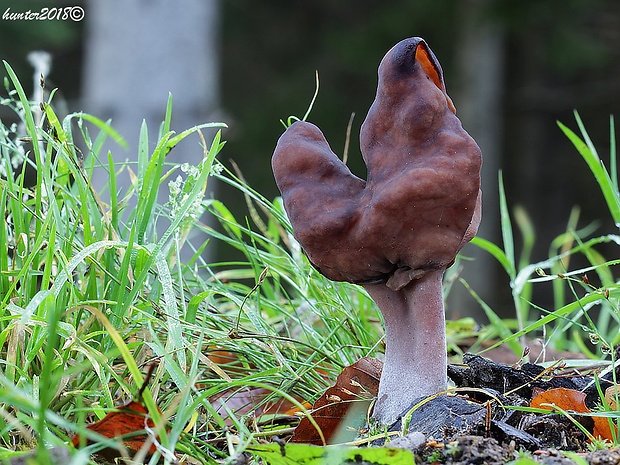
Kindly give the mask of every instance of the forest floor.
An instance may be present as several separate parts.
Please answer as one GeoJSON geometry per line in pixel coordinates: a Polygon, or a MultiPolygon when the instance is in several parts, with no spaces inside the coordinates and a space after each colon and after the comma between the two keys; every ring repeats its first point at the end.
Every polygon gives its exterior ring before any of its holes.
{"type": "MultiPolygon", "coordinates": [[[[617,427],[606,418],[589,415],[599,409],[602,402],[600,392],[615,392],[610,374],[604,375],[596,382],[582,371],[568,370],[559,365],[545,368],[537,364],[506,365],[478,356],[465,354],[462,365],[449,365],[449,375],[456,385],[460,396],[440,396],[423,405],[413,413],[408,431],[424,431],[427,440],[413,448],[417,464],[450,464],[454,465],[479,464],[505,464],[520,458],[524,464],[541,463],[549,465],[620,464],[620,449],[607,447],[604,439],[611,441],[617,434],[617,427]]],[[[398,423],[392,429],[400,429],[402,424],[398,423]]],[[[603,402],[613,402],[611,396],[603,402]]]]}

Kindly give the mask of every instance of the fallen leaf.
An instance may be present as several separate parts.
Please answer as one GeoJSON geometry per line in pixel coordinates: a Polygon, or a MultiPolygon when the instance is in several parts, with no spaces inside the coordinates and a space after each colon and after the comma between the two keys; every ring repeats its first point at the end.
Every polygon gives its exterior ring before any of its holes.
{"type": "Polygon", "coordinates": [[[253,365],[247,365],[240,359],[238,354],[216,346],[209,346],[207,353],[207,358],[213,363],[221,367],[227,372],[246,372],[253,365]]]}
{"type": "MultiPolygon", "coordinates": [[[[128,455],[135,455],[144,445],[147,440],[147,435],[144,431],[146,426],[150,428],[154,428],[154,424],[148,415],[147,409],[139,402],[133,400],[128,403],[117,407],[116,410],[109,413],[102,419],[86,426],[87,428],[107,438],[118,438],[123,445],[128,455]]],[[[105,458],[109,461],[114,463],[115,459],[122,456],[121,452],[114,448],[106,448],[97,453],[105,458]]],[[[80,446],[81,436],[77,434],[72,437],[72,443],[76,448],[80,446]]],[[[150,444],[149,451],[150,456],[156,452],[156,448],[154,444],[150,444]]],[[[92,440],[86,438],[86,444],[93,444],[92,440]]]]}
{"type": "MultiPolygon", "coordinates": [[[[591,413],[585,403],[586,394],[580,391],[564,388],[555,388],[543,392],[535,396],[530,403],[530,407],[548,410],[552,410],[552,404],[563,410],[568,410],[580,413],[591,413]]],[[[593,416],[592,418],[594,425],[592,433],[595,438],[601,438],[613,441],[613,437],[608,419],[604,417],[593,416]]]]}
{"type": "Polygon", "coordinates": [[[611,410],[620,410],[620,405],[617,401],[620,396],[620,385],[614,384],[606,389],[605,394],[605,399],[611,410]]]}
{"type": "Polygon", "coordinates": [[[599,438],[606,439],[613,442],[613,437],[608,419],[604,417],[592,417],[594,421],[593,435],[595,438],[599,438]]]}
{"type": "Polygon", "coordinates": [[[319,445],[329,444],[337,432],[350,428],[357,430],[360,418],[365,421],[365,415],[360,415],[367,412],[371,402],[377,395],[382,363],[378,360],[370,357],[366,357],[343,369],[336,379],[336,384],[328,389],[312,406],[311,416],[320,430],[313,424],[309,418],[303,418],[295,430],[291,442],[319,445]],[[356,418],[346,418],[356,406],[356,418]]]}
{"type": "Polygon", "coordinates": [[[531,400],[530,407],[548,410],[552,410],[551,406],[541,404],[552,404],[564,410],[570,410],[581,413],[590,412],[585,403],[586,394],[577,390],[565,388],[554,388],[542,392],[537,395],[531,400]]]}
{"type": "MultiPolygon", "coordinates": [[[[234,412],[236,416],[244,415],[253,412],[256,417],[263,415],[291,415],[300,410],[297,404],[287,399],[280,399],[262,404],[264,400],[274,392],[266,388],[252,387],[246,387],[246,388],[226,390],[213,396],[209,399],[210,403],[215,407],[217,412],[224,418],[227,424],[233,424],[228,417],[228,410],[234,412]]],[[[298,399],[299,403],[309,408],[310,404],[302,400],[298,399]]]]}
{"type": "MultiPolygon", "coordinates": [[[[293,415],[300,410],[298,404],[292,401],[280,398],[268,402],[264,402],[266,398],[272,395],[273,391],[265,388],[247,386],[228,389],[209,398],[209,402],[214,406],[227,425],[232,425],[232,421],[229,417],[228,411],[234,412],[238,416],[253,413],[256,418],[264,415],[293,415]]],[[[219,373],[224,370],[223,378],[232,381],[227,372],[243,373],[254,366],[248,365],[240,359],[239,354],[235,353],[214,345],[209,347],[207,358],[211,369],[219,373]]],[[[298,397],[297,401],[306,408],[310,407],[309,403],[298,397]]],[[[195,386],[199,389],[206,388],[206,385],[200,383],[195,386]]]]}

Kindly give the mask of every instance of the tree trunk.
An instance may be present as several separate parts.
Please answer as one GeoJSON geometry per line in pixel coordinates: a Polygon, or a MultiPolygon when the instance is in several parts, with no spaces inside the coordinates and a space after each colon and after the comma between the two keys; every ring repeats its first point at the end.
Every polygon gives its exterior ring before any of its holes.
{"type": "MultiPolygon", "coordinates": [[[[483,202],[482,221],[477,235],[498,244],[500,243],[500,236],[496,226],[499,222],[498,205],[498,172],[500,164],[502,137],[502,105],[501,96],[504,82],[503,69],[503,34],[499,25],[493,24],[484,18],[485,10],[489,4],[488,0],[465,0],[460,7],[461,27],[456,54],[456,74],[459,78],[455,96],[455,103],[458,115],[462,121],[465,129],[475,138],[483,153],[482,178],[483,202]]],[[[467,245],[462,254],[473,258],[474,262],[464,262],[462,276],[483,299],[497,301],[492,294],[497,287],[495,278],[501,271],[497,272],[494,260],[487,253],[472,245],[467,245]]],[[[468,294],[463,286],[456,285],[449,296],[447,306],[452,316],[459,317],[470,316],[480,313],[480,307],[468,294]]]]}
{"type": "MultiPolygon", "coordinates": [[[[160,124],[164,117],[169,91],[173,97],[172,129],[179,132],[198,124],[212,120],[218,107],[218,88],[219,66],[217,45],[219,5],[217,0],[180,0],[175,2],[128,0],[90,0],[86,8],[87,30],[85,60],[84,105],[87,111],[103,119],[112,118],[112,126],[128,141],[129,149],[126,153],[118,146],[110,143],[101,154],[103,163],[107,163],[105,157],[108,147],[112,152],[115,163],[130,162],[136,172],[137,149],[140,127],[144,118],[148,126],[150,151],[154,149],[160,124]]],[[[167,157],[167,161],[198,164],[203,155],[197,136],[191,136],[176,147],[167,157]]],[[[108,177],[102,168],[92,178],[97,190],[104,190],[108,177]]],[[[130,178],[125,171],[118,181],[119,196],[124,195],[130,186],[130,178]]],[[[166,184],[160,189],[159,204],[168,201],[168,190],[166,184]]]]}

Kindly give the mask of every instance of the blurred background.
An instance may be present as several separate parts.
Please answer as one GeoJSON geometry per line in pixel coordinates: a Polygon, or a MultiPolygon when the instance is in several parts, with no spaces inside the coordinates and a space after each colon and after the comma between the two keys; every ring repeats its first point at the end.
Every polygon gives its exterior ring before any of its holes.
{"type": "MultiPolygon", "coordinates": [[[[229,127],[223,134],[228,143],[219,159],[229,166],[234,159],[249,184],[270,199],[278,195],[270,168],[270,156],[283,127],[280,121],[290,115],[303,116],[315,90],[315,70],[320,74],[320,92],[309,119],[321,127],[335,152],[342,156],[348,122],[354,112],[349,164],[354,173],[365,176],[357,139],[358,130],[375,95],[377,65],[389,47],[407,36],[423,36],[443,65],[446,85],[465,128],[475,137],[483,151],[484,214],[479,236],[500,244],[497,171],[502,170],[509,209],[528,216],[537,234],[531,260],[545,260],[552,240],[566,230],[569,218],[578,214],[577,228],[595,224],[600,232],[616,232],[597,187],[582,159],[555,124],[559,120],[576,130],[573,110],[578,110],[602,158],[609,156],[609,117],[620,109],[620,2],[616,0],[460,0],[404,1],[358,0],[295,2],[280,0],[177,0],[34,1],[0,0],[0,57],[11,64],[29,92],[33,91],[32,67],[26,56],[35,49],[52,53],[52,66],[47,87],[58,87],[69,111],[84,110],[111,121],[131,145],[128,151],[110,147],[117,160],[134,159],[141,120],[146,119],[155,142],[158,124],[163,118],[168,91],[174,96],[173,128],[179,130],[208,121],[225,121],[229,127]],[[49,15],[68,7],[73,14],[83,11],[83,19],[21,20],[14,14],[45,9],[49,15]]],[[[510,306],[510,291],[502,269],[477,248],[467,247],[461,276],[497,311],[510,306]]],[[[479,306],[458,282],[450,296],[449,309],[453,317],[474,314],[479,306]]],[[[221,185],[214,194],[242,217],[245,209],[242,197],[221,185]]],[[[195,139],[172,152],[175,159],[196,163],[203,156],[195,139]]],[[[547,301],[544,293],[535,300],[544,307],[547,301]]],[[[10,116],[1,108],[3,121],[10,116]]]]}

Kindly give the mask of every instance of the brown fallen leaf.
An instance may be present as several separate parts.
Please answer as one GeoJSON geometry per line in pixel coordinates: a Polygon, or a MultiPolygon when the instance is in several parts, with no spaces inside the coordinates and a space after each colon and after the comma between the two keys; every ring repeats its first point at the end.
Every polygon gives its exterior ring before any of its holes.
{"type": "Polygon", "coordinates": [[[614,384],[606,389],[605,394],[605,398],[607,403],[612,410],[620,410],[620,405],[617,401],[620,396],[620,385],[614,384]]]}
{"type": "MultiPolygon", "coordinates": [[[[591,413],[585,403],[586,394],[580,391],[564,388],[557,388],[544,391],[534,397],[530,403],[530,407],[534,408],[538,408],[551,411],[552,407],[548,404],[554,405],[564,410],[569,410],[581,413],[591,413]]],[[[601,417],[591,417],[593,421],[594,425],[592,433],[595,438],[600,438],[612,441],[613,438],[610,426],[607,418],[601,417]]]]}
{"type": "MultiPolygon", "coordinates": [[[[109,413],[102,419],[86,426],[87,428],[107,438],[118,438],[125,448],[128,455],[133,456],[142,448],[147,440],[147,435],[144,431],[145,427],[154,428],[154,424],[148,415],[147,409],[139,402],[133,400],[125,404],[120,406],[114,411],[109,413]]],[[[107,448],[97,452],[107,460],[114,463],[115,459],[122,456],[121,452],[114,448],[107,448]]],[[[80,446],[81,436],[77,434],[72,437],[72,443],[76,448],[80,446]]],[[[151,444],[148,451],[151,456],[156,452],[155,444],[151,444]]],[[[86,438],[86,444],[91,444],[94,442],[86,438]]]]}
{"type": "MultiPolygon", "coordinates": [[[[272,391],[266,388],[254,387],[246,387],[246,388],[226,390],[213,396],[209,399],[210,403],[215,407],[217,412],[222,416],[227,424],[233,424],[228,417],[228,410],[234,412],[236,416],[244,415],[253,412],[256,417],[263,415],[293,415],[300,410],[297,404],[286,399],[279,399],[275,401],[262,404],[265,399],[272,394],[272,391]]],[[[298,398],[299,403],[309,408],[310,404],[298,398]]]]}
{"type": "Polygon", "coordinates": [[[319,445],[328,444],[339,430],[350,426],[345,419],[352,406],[358,406],[367,411],[372,400],[376,397],[382,368],[382,363],[378,360],[370,357],[366,357],[343,369],[336,380],[336,384],[328,389],[312,406],[311,415],[321,431],[320,433],[308,418],[303,418],[295,430],[291,442],[319,445]]]}
{"type": "MultiPolygon", "coordinates": [[[[282,398],[267,402],[264,400],[273,393],[270,389],[249,386],[247,387],[237,387],[225,390],[210,397],[209,401],[224,420],[227,425],[233,425],[228,413],[233,411],[236,416],[246,415],[252,412],[256,418],[265,415],[293,415],[300,410],[297,403],[282,398]]],[[[221,375],[224,380],[233,381],[228,374],[247,372],[252,366],[242,361],[238,353],[232,352],[218,346],[209,346],[206,357],[212,370],[221,375]]],[[[302,399],[295,399],[306,408],[310,408],[310,404],[302,399]]],[[[207,389],[207,384],[197,383],[196,389],[207,389]]]]}
{"type": "Polygon", "coordinates": [[[243,361],[242,357],[240,358],[239,354],[225,349],[218,346],[213,345],[208,347],[206,354],[206,356],[211,363],[216,365],[222,369],[225,372],[229,374],[238,373],[246,373],[249,369],[254,368],[254,366],[243,361]]]}
{"type": "MultiPolygon", "coordinates": [[[[102,449],[96,453],[109,462],[116,463],[116,459],[120,458],[124,455],[134,456],[148,442],[148,436],[145,430],[154,428],[155,426],[149,415],[147,408],[142,403],[143,393],[151,378],[157,363],[152,363],[149,367],[141,386],[135,399],[125,404],[116,407],[116,410],[109,413],[102,419],[85,427],[107,438],[113,439],[117,438],[123,447],[102,449]]],[[[81,443],[93,444],[93,441],[87,438],[83,441],[80,435],[76,433],[71,440],[74,447],[79,448],[81,443]]],[[[152,442],[148,448],[148,456],[153,455],[157,449],[152,442]]]]}

